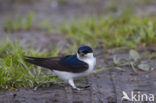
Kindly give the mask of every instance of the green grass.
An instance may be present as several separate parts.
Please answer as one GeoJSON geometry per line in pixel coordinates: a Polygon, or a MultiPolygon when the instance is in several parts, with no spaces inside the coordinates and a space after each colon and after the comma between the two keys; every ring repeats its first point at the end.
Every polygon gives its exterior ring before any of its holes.
{"type": "Polygon", "coordinates": [[[12,19],[13,18],[7,17],[5,26],[4,27],[5,31],[8,32],[10,32],[23,31],[30,30],[31,29],[33,25],[32,24],[33,18],[34,20],[35,14],[32,12],[31,12],[25,17],[16,17],[12,19]]]}
{"type": "Polygon", "coordinates": [[[41,57],[50,56],[54,56],[58,55],[59,49],[54,50],[50,52],[45,51],[33,50],[35,49],[22,48],[19,42],[14,42],[14,43],[9,40],[8,41],[6,44],[2,43],[0,45],[1,49],[0,47],[0,88],[7,89],[12,88],[29,87],[48,86],[51,84],[56,84],[58,80],[58,78],[51,73],[49,72],[43,72],[41,68],[36,66],[31,65],[25,62],[23,58],[23,55],[32,56],[37,56],[41,57]]]}
{"type": "Polygon", "coordinates": [[[83,44],[92,46],[93,47],[101,47],[101,46],[105,48],[109,47],[117,47],[134,48],[142,45],[147,46],[145,45],[155,44],[156,42],[156,29],[155,31],[156,25],[156,18],[154,17],[141,17],[133,16],[126,14],[125,15],[119,16],[114,16],[116,17],[111,16],[107,16],[99,18],[99,17],[86,18],[82,19],[74,20],[70,24],[64,23],[64,24],[61,28],[61,32],[75,44],[78,45],[83,45],[83,44]]]}

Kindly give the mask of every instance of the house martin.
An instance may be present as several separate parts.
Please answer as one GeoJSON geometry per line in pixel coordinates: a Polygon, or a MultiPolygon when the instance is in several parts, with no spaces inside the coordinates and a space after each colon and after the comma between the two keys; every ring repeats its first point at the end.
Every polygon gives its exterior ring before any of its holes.
{"type": "Polygon", "coordinates": [[[68,82],[74,89],[81,90],[75,86],[74,81],[75,78],[86,76],[90,74],[93,70],[96,64],[96,58],[94,57],[92,48],[88,46],[82,46],[78,48],[77,53],[73,55],[69,55],[61,57],[51,57],[45,58],[33,57],[25,56],[25,61],[30,63],[33,64],[50,69],[54,73],[62,79],[68,81],[68,82]]]}

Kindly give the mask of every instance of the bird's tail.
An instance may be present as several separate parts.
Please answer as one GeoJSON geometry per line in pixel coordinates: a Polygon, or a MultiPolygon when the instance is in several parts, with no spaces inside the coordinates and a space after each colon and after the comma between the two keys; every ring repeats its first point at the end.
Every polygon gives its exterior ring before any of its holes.
{"type": "Polygon", "coordinates": [[[24,56],[24,60],[29,63],[34,64],[39,66],[46,67],[45,63],[48,58],[42,58],[34,57],[24,56]]]}

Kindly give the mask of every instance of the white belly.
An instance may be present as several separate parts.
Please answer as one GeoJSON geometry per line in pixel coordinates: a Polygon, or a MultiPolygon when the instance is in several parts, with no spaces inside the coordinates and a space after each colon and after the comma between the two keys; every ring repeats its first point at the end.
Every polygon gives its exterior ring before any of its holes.
{"type": "Polygon", "coordinates": [[[89,67],[85,72],[79,73],[65,72],[63,71],[53,70],[54,73],[62,79],[67,80],[74,78],[81,77],[88,75],[91,73],[92,73],[93,70],[96,64],[96,58],[91,58],[93,59],[85,60],[85,62],[89,64],[89,67]]]}

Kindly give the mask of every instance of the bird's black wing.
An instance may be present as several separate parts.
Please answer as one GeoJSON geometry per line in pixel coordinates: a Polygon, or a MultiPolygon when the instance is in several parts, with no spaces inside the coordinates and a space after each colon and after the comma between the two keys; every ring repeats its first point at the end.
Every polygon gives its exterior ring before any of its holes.
{"type": "Polygon", "coordinates": [[[77,59],[76,55],[67,55],[69,56],[61,57],[57,57],[43,58],[31,57],[25,56],[25,61],[29,62],[29,63],[33,64],[47,68],[51,69],[52,70],[66,71],[67,72],[80,73],[87,70],[88,68],[88,64],[81,61],[77,59]]]}

